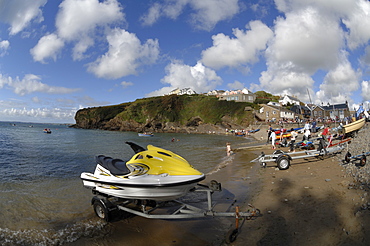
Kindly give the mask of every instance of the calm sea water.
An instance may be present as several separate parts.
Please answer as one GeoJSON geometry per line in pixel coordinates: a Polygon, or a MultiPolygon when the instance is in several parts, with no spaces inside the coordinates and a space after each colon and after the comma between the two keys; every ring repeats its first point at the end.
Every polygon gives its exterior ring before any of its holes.
{"type": "Polygon", "coordinates": [[[230,142],[235,147],[248,141],[244,138],[229,136],[209,135],[173,134],[157,134],[153,137],[138,137],[137,133],[74,129],[63,125],[19,123],[0,122],[0,166],[1,170],[0,181],[0,245],[58,245],[75,241],[84,236],[93,236],[96,231],[101,229],[105,224],[94,215],[90,203],[92,195],[90,190],[84,188],[79,177],[81,172],[93,172],[95,167],[94,156],[101,154],[126,160],[134,154],[125,141],[132,141],[144,147],[150,144],[170,150],[184,157],[196,168],[205,173],[213,172],[230,161],[226,154],[226,142],[230,142]],[[52,134],[43,133],[43,128],[51,128],[52,134]],[[172,142],[172,137],[177,140],[172,142]]]}

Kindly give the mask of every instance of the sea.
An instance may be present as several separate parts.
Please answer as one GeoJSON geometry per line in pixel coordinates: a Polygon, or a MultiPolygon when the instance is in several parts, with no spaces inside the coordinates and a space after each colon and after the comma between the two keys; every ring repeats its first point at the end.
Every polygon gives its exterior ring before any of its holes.
{"type": "Polygon", "coordinates": [[[134,132],[128,132],[76,129],[64,124],[51,124],[8,122],[0,122],[0,245],[62,245],[77,241],[83,237],[92,237],[107,224],[96,217],[91,206],[92,191],[83,187],[80,177],[81,172],[93,172],[95,168],[95,156],[101,154],[125,160],[129,160],[134,153],[125,142],[130,141],[145,147],[150,144],[173,151],[183,157],[198,170],[206,174],[218,172],[224,166],[230,163],[232,156],[226,156],[226,143],[230,142],[232,148],[248,143],[251,139],[229,135],[203,134],[156,133],[153,137],[140,137],[134,132]],[[44,128],[51,129],[51,134],[43,133],[44,128]]]}

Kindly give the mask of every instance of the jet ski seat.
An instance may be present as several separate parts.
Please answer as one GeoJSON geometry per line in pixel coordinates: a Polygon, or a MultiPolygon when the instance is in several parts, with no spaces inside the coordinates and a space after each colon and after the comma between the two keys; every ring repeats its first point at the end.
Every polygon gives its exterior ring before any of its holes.
{"type": "Polygon", "coordinates": [[[95,157],[97,163],[101,165],[105,168],[109,170],[111,173],[111,174],[120,176],[122,175],[126,175],[130,173],[130,171],[127,167],[126,165],[126,161],[124,161],[120,159],[113,159],[113,158],[102,155],[100,155],[95,157]]]}

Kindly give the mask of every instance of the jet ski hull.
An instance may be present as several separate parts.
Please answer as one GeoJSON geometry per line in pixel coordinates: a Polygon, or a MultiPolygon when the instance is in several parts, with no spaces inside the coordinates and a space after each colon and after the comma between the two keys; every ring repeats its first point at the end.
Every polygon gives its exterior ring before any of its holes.
{"type": "MultiPolygon", "coordinates": [[[[128,199],[153,200],[160,201],[166,201],[173,200],[186,195],[189,191],[195,187],[197,183],[205,179],[204,174],[200,175],[176,176],[171,176],[166,174],[158,175],[145,175],[134,177],[123,177],[100,175],[96,172],[94,174],[90,173],[82,173],[81,178],[85,187],[92,189],[104,194],[116,197],[128,199]]],[[[102,166],[96,169],[102,170],[102,166]]]]}
{"type": "Polygon", "coordinates": [[[174,200],[185,195],[201,181],[205,179],[205,175],[192,167],[184,158],[170,151],[150,145],[146,149],[131,142],[127,142],[136,154],[128,161],[124,161],[120,159],[115,159],[102,155],[96,156],[96,167],[94,173],[89,173],[85,172],[81,174],[81,178],[85,187],[90,188],[100,193],[116,197],[128,199],[134,199],[164,201],[174,200]]]}

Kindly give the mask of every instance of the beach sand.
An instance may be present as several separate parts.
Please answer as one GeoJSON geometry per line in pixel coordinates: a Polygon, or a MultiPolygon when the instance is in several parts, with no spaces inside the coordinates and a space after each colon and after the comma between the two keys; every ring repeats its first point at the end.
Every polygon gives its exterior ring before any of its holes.
{"type": "MultiPolygon", "coordinates": [[[[205,183],[215,179],[222,184],[223,190],[214,194],[214,201],[217,202],[216,211],[234,211],[235,205],[239,205],[242,211],[247,211],[249,202],[261,211],[261,216],[252,220],[239,220],[239,235],[231,245],[370,245],[370,233],[367,233],[370,222],[370,210],[361,209],[362,204],[367,201],[367,193],[362,190],[353,189],[349,186],[354,180],[346,174],[337,157],[330,157],[323,160],[318,160],[314,158],[310,160],[294,160],[288,170],[278,170],[274,163],[268,163],[267,168],[261,168],[258,163],[250,163],[260,152],[271,153],[270,145],[262,145],[258,147],[249,148],[243,147],[236,149],[220,171],[208,176],[205,183]]],[[[235,218],[207,218],[191,220],[163,220],[147,219],[136,216],[106,225],[100,237],[83,238],[70,245],[226,245],[225,240],[227,233],[235,227],[235,218]]],[[[204,204],[204,199],[196,197],[198,204],[204,204]]]]}
{"type": "MultiPolygon", "coordinates": [[[[350,185],[353,181],[352,177],[348,177],[342,165],[339,165],[340,159],[336,156],[318,160],[314,158],[306,160],[300,159],[293,161],[291,167],[287,170],[278,170],[273,163],[260,171],[260,175],[263,185],[260,191],[250,202],[261,210],[262,216],[255,220],[245,222],[237,239],[232,245],[370,245],[370,236],[368,228],[370,221],[370,211],[366,209],[361,209],[361,205],[367,202],[367,193],[362,190],[352,189],[350,185]]],[[[273,152],[265,147],[265,154],[273,152]]]]}

